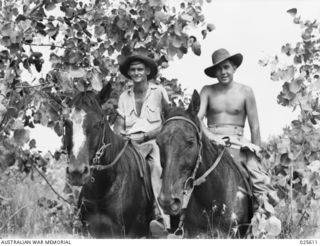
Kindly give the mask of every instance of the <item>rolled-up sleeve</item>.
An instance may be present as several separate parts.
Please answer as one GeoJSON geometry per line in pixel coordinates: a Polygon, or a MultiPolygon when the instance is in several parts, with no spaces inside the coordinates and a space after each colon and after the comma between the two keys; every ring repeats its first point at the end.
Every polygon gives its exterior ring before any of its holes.
{"type": "Polygon", "coordinates": [[[164,87],[160,85],[159,88],[161,92],[162,96],[162,99],[167,103],[169,103],[169,99],[168,94],[164,87]]]}
{"type": "Polygon", "coordinates": [[[119,98],[117,111],[119,115],[123,118],[125,118],[125,104],[124,106],[125,101],[124,94],[121,94],[119,98]]]}

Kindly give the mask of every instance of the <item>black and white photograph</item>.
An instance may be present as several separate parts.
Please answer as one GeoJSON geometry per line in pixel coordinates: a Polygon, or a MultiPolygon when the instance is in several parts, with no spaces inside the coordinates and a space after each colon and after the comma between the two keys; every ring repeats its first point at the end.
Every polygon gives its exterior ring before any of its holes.
{"type": "Polygon", "coordinates": [[[83,245],[89,243],[101,245],[108,243],[161,244],[203,243],[208,244],[271,244],[317,245],[320,232],[320,1],[313,0],[38,0],[0,0],[0,245],[83,245]]]}

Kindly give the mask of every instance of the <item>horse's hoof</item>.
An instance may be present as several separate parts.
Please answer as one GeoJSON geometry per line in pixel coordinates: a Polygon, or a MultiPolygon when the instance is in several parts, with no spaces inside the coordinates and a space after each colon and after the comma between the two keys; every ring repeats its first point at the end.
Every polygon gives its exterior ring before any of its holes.
{"type": "Polygon", "coordinates": [[[152,220],[149,225],[152,238],[167,238],[168,234],[168,232],[165,227],[162,223],[156,220],[152,220]]]}

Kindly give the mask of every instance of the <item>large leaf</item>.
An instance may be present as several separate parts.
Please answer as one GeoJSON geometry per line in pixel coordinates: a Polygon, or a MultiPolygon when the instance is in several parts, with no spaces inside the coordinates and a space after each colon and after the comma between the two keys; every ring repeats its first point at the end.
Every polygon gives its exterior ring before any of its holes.
{"type": "Polygon", "coordinates": [[[290,66],[285,69],[283,70],[280,70],[280,78],[284,81],[292,81],[290,80],[294,77],[295,71],[296,70],[294,66],[290,66]]]}
{"type": "Polygon", "coordinates": [[[62,63],[62,61],[61,57],[55,54],[56,53],[51,53],[50,56],[49,60],[53,65],[56,64],[62,63]]]}
{"type": "Polygon", "coordinates": [[[318,160],[316,160],[312,162],[306,167],[309,169],[313,172],[319,172],[320,170],[320,161],[318,160]]]}
{"type": "Polygon", "coordinates": [[[172,37],[171,40],[174,47],[178,48],[182,45],[182,41],[180,37],[176,35],[172,37]]]}
{"type": "Polygon", "coordinates": [[[4,24],[1,28],[1,31],[0,32],[2,36],[10,36],[13,29],[13,23],[6,23],[8,24],[4,24]]]}
{"type": "Polygon", "coordinates": [[[300,90],[302,85],[303,85],[304,79],[305,78],[299,77],[298,78],[293,80],[289,85],[289,89],[292,93],[296,93],[300,90]]]}
{"type": "Polygon", "coordinates": [[[169,16],[163,12],[162,11],[159,11],[155,12],[155,20],[157,20],[159,22],[165,22],[167,21],[169,16]]]}
{"type": "Polygon", "coordinates": [[[69,55],[68,59],[69,57],[68,62],[71,64],[76,64],[81,62],[84,56],[82,52],[78,51],[72,51],[69,55]]]}
{"type": "Polygon", "coordinates": [[[312,84],[312,88],[314,91],[319,90],[320,90],[320,78],[317,78],[312,84]]]}
{"type": "Polygon", "coordinates": [[[208,23],[207,26],[207,30],[210,32],[214,30],[215,28],[214,24],[210,23],[208,23]]]}
{"type": "Polygon", "coordinates": [[[94,32],[95,36],[98,37],[99,37],[105,33],[105,28],[103,26],[99,25],[97,25],[96,27],[95,25],[94,32]]]}
{"type": "Polygon", "coordinates": [[[192,50],[194,53],[195,54],[198,56],[202,55],[201,54],[201,46],[199,42],[197,41],[193,43],[192,46],[192,50]]]}
{"type": "Polygon", "coordinates": [[[18,146],[23,147],[30,139],[30,131],[26,129],[18,129],[14,131],[14,133],[13,138],[15,142],[18,146]]]}
{"type": "Polygon", "coordinates": [[[55,9],[56,5],[56,4],[52,2],[48,2],[50,3],[45,4],[45,8],[47,11],[51,11],[51,10],[55,9]]]}
{"type": "Polygon", "coordinates": [[[103,86],[101,76],[97,69],[93,69],[90,74],[91,78],[90,77],[92,87],[94,90],[99,91],[101,90],[103,86]]]}
{"type": "Polygon", "coordinates": [[[289,152],[290,144],[290,139],[288,138],[283,138],[282,140],[277,143],[277,147],[278,151],[280,154],[284,154],[289,152]]]}
{"type": "Polygon", "coordinates": [[[266,227],[267,235],[272,237],[273,238],[277,236],[281,233],[281,222],[277,217],[273,216],[271,216],[271,217],[267,219],[267,223],[266,227]]]}
{"type": "Polygon", "coordinates": [[[287,10],[287,14],[288,13],[294,17],[297,13],[297,9],[296,8],[292,8],[292,9],[287,10]]]}
{"type": "Polygon", "coordinates": [[[159,7],[163,6],[166,2],[165,0],[149,0],[149,5],[153,7],[159,7]]]}

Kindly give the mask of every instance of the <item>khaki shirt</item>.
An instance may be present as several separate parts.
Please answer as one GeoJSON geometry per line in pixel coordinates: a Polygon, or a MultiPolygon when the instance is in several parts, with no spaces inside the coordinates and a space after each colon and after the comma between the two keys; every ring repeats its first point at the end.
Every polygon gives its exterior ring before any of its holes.
{"type": "Polygon", "coordinates": [[[125,128],[126,134],[129,134],[141,132],[147,132],[156,129],[162,125],[162,119],[161,115],[163,106],[163,101],[168,103],[169,99],[166,90],[160,85],[149,83],[149,87],[146,96],[145,100],[142,106],[140,117],[137,113],[133,89],[133,87],[125,91],[121,94],[119,98],[118,109],[118,113],[124,118],[125,122],[125,128]]]}

